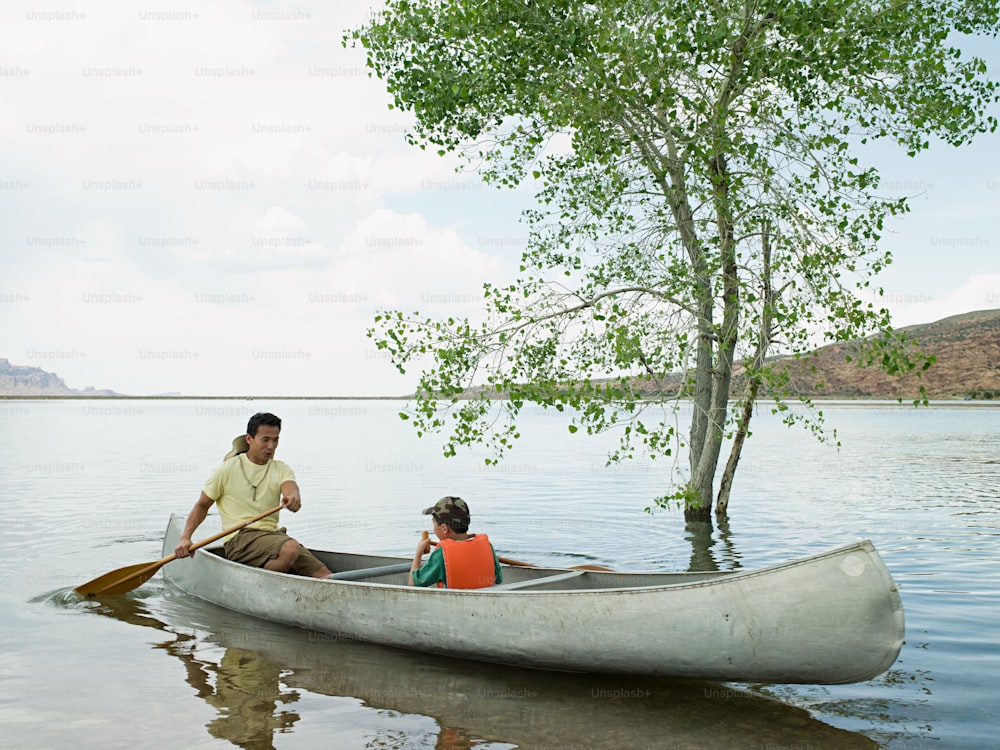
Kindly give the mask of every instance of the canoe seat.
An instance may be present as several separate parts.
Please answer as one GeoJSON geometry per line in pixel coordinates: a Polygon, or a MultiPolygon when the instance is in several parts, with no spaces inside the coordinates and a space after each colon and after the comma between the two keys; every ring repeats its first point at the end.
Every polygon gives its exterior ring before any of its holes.
{"type": "Polygon", "coordinates": [[[515,590],[564,581],[582,576],[587,572],[582,570],[573,570],[538,578],[502,584],[498,584],[490,587],[485,590],[492,591],[506,591],[515,590]]]}

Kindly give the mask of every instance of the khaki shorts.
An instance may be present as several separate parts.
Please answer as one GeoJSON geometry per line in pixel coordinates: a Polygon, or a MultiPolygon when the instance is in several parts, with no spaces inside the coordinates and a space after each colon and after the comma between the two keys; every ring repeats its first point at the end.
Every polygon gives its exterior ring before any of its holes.
{"type": "MultiPolygon", "coordinates": [[[[263,567],[268,561],[277,557],[282,546],[292,538],[285,533],[287,529],[271,530],[245,527],[225,543],[224,548],[227,559],[254,567],[263,567]]],[[[311,576],[325,565],[307,549],[296,541],[299,547],[299,555],[289,572],[304,576],[311,576]]]]}

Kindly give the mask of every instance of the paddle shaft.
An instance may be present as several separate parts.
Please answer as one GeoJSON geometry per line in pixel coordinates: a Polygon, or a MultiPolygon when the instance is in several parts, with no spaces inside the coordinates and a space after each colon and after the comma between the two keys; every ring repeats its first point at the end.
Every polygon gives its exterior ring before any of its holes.
{"type": "MultiPolygon", "coordinates": [[[[158,561],[147,565],[137,570],[132,566],[114,571],[76,588],[76,591],[90,598],[113,588],[120,589],[119,593],[123,593],[134,588],[150,578],[160,567],[178,558],[176,552],[158,561]],[[134,585],[124,589],[120,587],[134,580],[134,585]],[[120,571],[122,576],[114,576],[120,571]]],[[[214,542],[235,532],[280,510],[284,505],[278,505],[271,509],[191,545],[189,549],[192,553],[198,549],[214,542]]]]}
{"type": "MultiPolygon", "coordinates": [[[[520,561],[500,556],[497,556],[497,559],[500,563],[519,567],[524,567],[539,568],[537,564],[520,561]]],[[[603,572],[615,572],[611,569],[606,567],[593,565],[581,565],[579,566],[573,566],[569,569],[589,570],[603,572]]],[[[431,543],[432,546],[436,546],[440,543],[432,540],[431,543]]],[[[427,532],[423,532],[423,538],[427,538],[427,532]]]]}
{"type": "MultiPolygon", "coordinates": [[[[247,526],[275,513],[282,509],[284,506],[280,504],[258,515],[239,523],[212,536],[193,544],[189,548],[192,553],[198,549],[242,529],[247,526]]],[[[171,561],[176,558],[176,554],[166,557],[157,564],[161,565],[171,561]]]]}
{"type": "MultiPolygon", "coordinates": [[[[525,567],[540,567],[532,563],[519,561],[504,557],[497,556],[497,560],[501,563],[514,566],[525,567]]],[[[432,546],[438,546],[439,542],[432,540],[431,543],[432,546]]],[[[426,538],[427,532],[423,532],[424,538],[426,538]]]]}

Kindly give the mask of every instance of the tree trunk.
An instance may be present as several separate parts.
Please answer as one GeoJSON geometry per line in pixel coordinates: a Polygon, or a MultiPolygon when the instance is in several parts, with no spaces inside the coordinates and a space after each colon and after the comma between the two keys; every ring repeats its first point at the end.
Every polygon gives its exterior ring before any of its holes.
{"type": "Polygon", "coordinates": [[[678,157],[675,143],[667,138],[667,168],[663,178],[664,193],[674,218],[694,276],[694,294],[697,310],[697,332],[694,375],[692,394],[693,410],[689,436],[689,458],[690,476],[685,499],[685,519],[699,521],[710,520],[713,497],[713,483],[719,449],[713,438],[715,346],[718,337],[713,320],[715,303],[712,274],[705,257],[695,229],[694,214],[689,204],[682,161],[678,157]],[[715,461],[711,457],[713,449],[717,455],[715,461]]]}
{"type": "Polygon", "coordinates": [[[732,485],[744,442],[748,434],[748,426],[751,419],[757,391],[757,382],[754,382],[747,395],[737,427],[729,457],[720,482],[720,488],[716,502],[715,515],[721,519],[728,518],[727,508],[732,485]]]}
{"type": "Polygon", "coordinates": [[[737,422],[737,426],[729,457],[721,479],[719,492],[716,502],[715,515],[721,519],[728,518],[728,504],[732,485],[742,449],[749,432],[749,427],[761,381],[760,370],[764,365],[764,361],[772,339],[771,330],[772,325],[774,296],[771,280],[771,261],[770,228],[766,225],[763,230],[761,243],[763,267],[762,278],[762,309],[755,352],[746,369],[747,383],[742,412],[737,422]]]}
{"type": "Polygon", "coordinates": [[[711,512],[715,467],[711,457],[713,447],[712,443],[713,385],[712,380],[713,342],[711,298],[707,304],[702,304],[702,315],[699,321],[699,337],[697,351],[693,408],[689,443],[690,447],[689,460],[690,471],[689,492],[685,502],[685,519],[689,521],[711,520],[711,512]]]}
{"type": "Polygon", "coordinates": [[[728,410],[729,394],[732,378],[732,366],[737,344],[740,309],[739,281],[732,213],[729,197],[729,174],[725,156],[720,151],[709,163],[713,178],[716,220],[719,230],[723,312],[721,326],[716,330],[712,322],[712,313],[717,302],[710,284],[699,285],[700,318],[696,386],[691,445],[691,490],[696,494],[696,507],[685,509],[685,518],[690,521],[711,519],[714,480],[718,467],[728,410]]]}

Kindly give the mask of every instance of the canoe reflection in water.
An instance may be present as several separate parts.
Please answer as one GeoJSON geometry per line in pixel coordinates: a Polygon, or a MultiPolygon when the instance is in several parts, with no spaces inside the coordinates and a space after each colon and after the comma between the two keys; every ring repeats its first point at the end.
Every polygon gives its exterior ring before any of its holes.
{"type": "Polygon", "coordinates": [[[807,711],[717,682],[538,671],[438,657],[341,639],[332,636],[258,620],[195,600],[156,583],[139,594],[88,601],[88,611],[161,631],[171,637],[152,646],[179,659],[185,666],[185,682],[217,713],[207,725],[208,733],[240,747],[271,748],[280,734],[316,735],[325,747],[412,747],[442,750],[565,747],[611,748],[754,747],[876,748],[878,744],[863,735],[839,729],[814,719],[807,711]]]}
{"type": "Polygon", "coordinates": [[[259,650],[235,646],[225,648],[219,661],[199,654],[199,648],[210,654],[218,654],[219,649],[205,639],[173,628],[153,615],[144,600],[126,596],[114,596],[90,605],[89,611],[115,618],[133,625],[148,627],[170,634],[175,639],[153,644],[153,648],[162,650],[180,661],[185,669],[185,682],[194,689],[195,694],[218,712],[218,716],[208,723],[206,728],[212,736],[242,747],[272,748],[274,732],[287,732],[301,719],[300,714],[283,707],[299,701],[300,693],[285,686],[282,680],[282,669],[259,650]]]}
{"type": "Polygon", "coordinates": [[[289,731],[300,718],[299,714],[278,706],[296,702],[299,698],[299,692],[284,689],[281,680],[281,669],[258,652],[245,648],[233,647],[227,648],[218,665],[196,657],[194,648],[196,644],[193,638],[164,646],[169,653],[180,658],[187,670],[187,681],[196,691],[198,696],[218,710],[219,716],[206,726],[212,736],[240,745],[259,746],[265,739],[270,747],[274,732],[289,731]]]}

